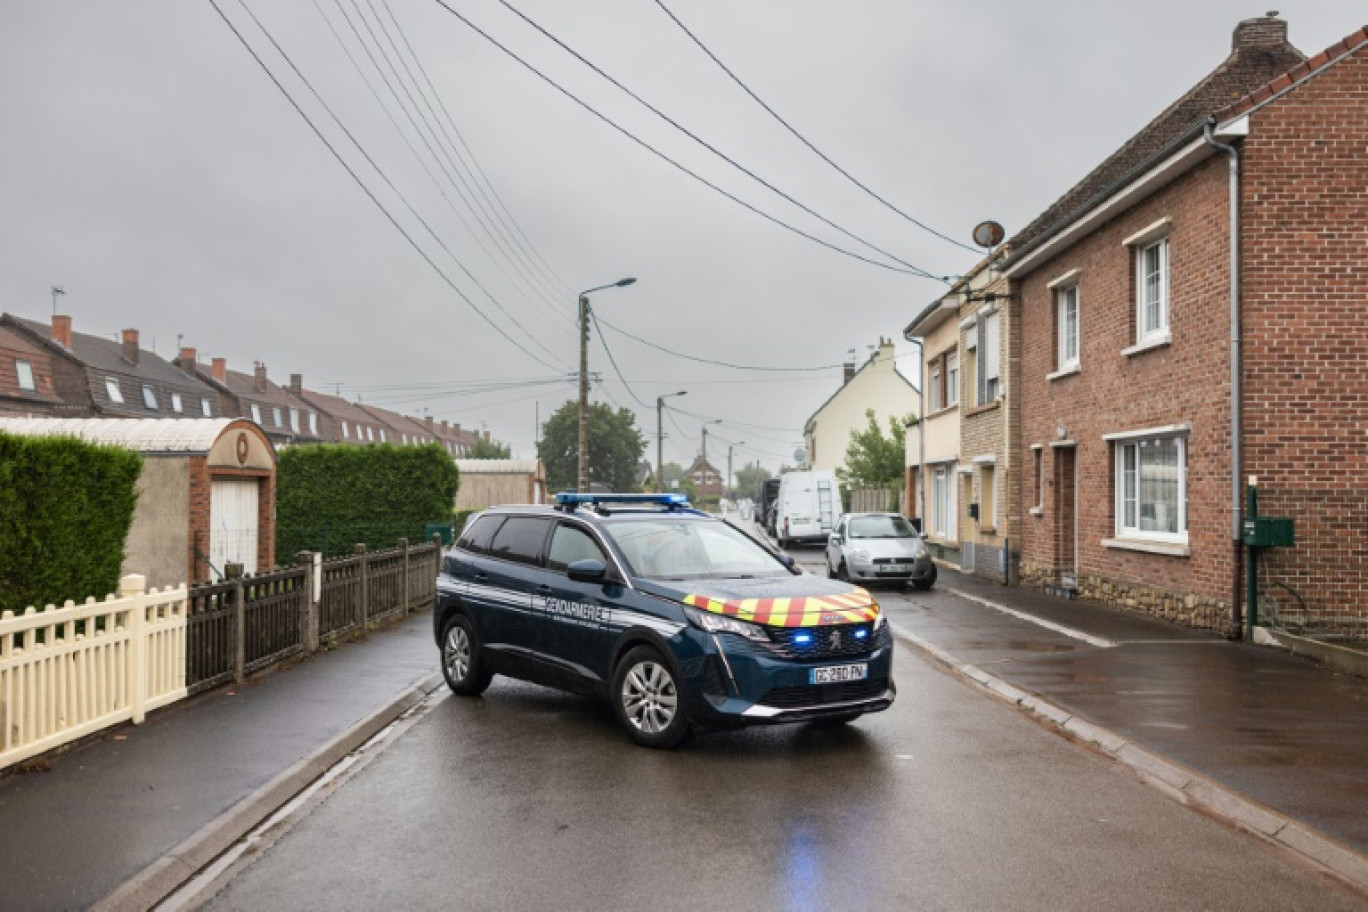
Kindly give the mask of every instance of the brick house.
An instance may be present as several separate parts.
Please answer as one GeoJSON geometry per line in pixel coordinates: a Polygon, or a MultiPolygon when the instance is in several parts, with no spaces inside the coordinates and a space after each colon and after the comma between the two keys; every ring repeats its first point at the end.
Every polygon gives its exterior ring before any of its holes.
{"type": "Polygon", "coordinates": [[[216,389],[223,404],[223,413],[249,419],[257,423],[277,448],[294,444],[325,441],[329,439],[328,419],[316,407],[302,397],[302,378],[292,374],[292,389],[282,387],[270,380],[265,363],[256,363],[252,374],[228,369],[226,358],[212,358],[207,373],[198,359],[198,351],[193,348],[182,348],[176,363],[183,372],[199,379],[216,389]],[[293,390],[297,377],[301,380],[298,393],[293,390]]]}
{"type": "Polygon", "coordinates": [[[700,456],[688,467],[683,476],[693,483],[695,494],[695,499],[700,502],[711,501],[715,502],[721,497],[723,486],[723,476],[712,464],[700,456]]]}
{"type": "Polygon", "coordinates": [[[1288,43],[1286,22],[1271,16],[1238,23],[1229,58],[1015,237],[1003,269],[1020,301],[1022,580],[1203,627],[1230,628],[1240,605],[1242,495],[1245,476],[1258,476],[1263,513],[1297,517],[1297,546],[1272,553],[1265,563],[1269,579],[1292,589],[1314,610],[1363,605],[1362,584],[1368,565],[1368,453],[1363,440],[1368,400],[1343,380],[1342,367],[1368,359],[1363,273],[1368,259],[1368,34],[1361,30],[1309,61],[1288,43]]]}
{"type": "Polygon", "coordinates": [[[143,418],[198,418],[219,417],[223,412],[216,391],[195,377],[186,375],[170,362],[141,348],[138,329],[123,329],[119,341],[74,331],[71,316],[54,315],[50,324],[6,314],[0,317],[0,324],[27,338],[30,344],[48,353],[54,393],[66,406],[60,414],[70,417],[143,418]]]}
{"type": "Polygon", "coordinates": [[[55,364],[55,355],[45,346],[37,343],[27,334],[7,325],[2,321],[9,318],[7,314],[0,322],[0,416],[19,417],[61,416],[63,403],[56,390],[55,373],[59,364],[66,367],[64,359],[55,364]]]}

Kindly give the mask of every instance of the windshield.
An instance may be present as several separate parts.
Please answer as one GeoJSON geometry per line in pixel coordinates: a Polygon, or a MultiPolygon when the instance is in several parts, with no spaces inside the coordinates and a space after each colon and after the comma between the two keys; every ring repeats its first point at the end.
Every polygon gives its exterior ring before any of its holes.
{"type": "Polygon", "coordinates": [[[893,515],[869,515],[853,517],[850,521],[849,538],[856,539],[897,538],[915,538],[918,534],[909,522],[901,516],[893,515]]]}
{"type": "Polygon", "coordinates": [[[668,579],[781,577],[790,575],[788,570],[773,554],[751,539],[723,522],[662,517],[658,519],[624,521],[604,524],[604,530],[614,542],[633,573],[640,578],[662,580],[668,579]]]}

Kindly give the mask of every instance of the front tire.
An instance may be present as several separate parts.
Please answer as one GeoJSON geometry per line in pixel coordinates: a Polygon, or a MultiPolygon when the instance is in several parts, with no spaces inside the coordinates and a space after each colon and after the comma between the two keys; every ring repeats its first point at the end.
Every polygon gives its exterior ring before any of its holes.
{"type": "Polygon", "coordinates": [[[920,591],[930,590],[934,584],[937,578],[937,570],[936,565],[932,564],[930,571],[925,577],[912,579],[912,584],[914,588],[920,591]]]}
{"type": "Polygon", "coordinates": [[[445,626],[442,639],[442,672],[448,686],[454,693],[463,696],[476,696],[488,689],[493,675],[485,669],[471,621],[463,615],[457,614],[445,626]]]}
{"type": "Polygon", "coordinates": [[[613,676],[611,694],[614,713],[632,740],[642,746],[658,749],[674,748],[689,732],[690,728],[675,674],[665,659],[651,646],[639,646],[630,650],[619,663],[613,676]]]}
{"type": "Polygon", "coordinates": [[[841,581],[846,582],[850,582],[849,573],[845,562],[843,560],[839,565],[836,572],[836,578],[841,581]]]}

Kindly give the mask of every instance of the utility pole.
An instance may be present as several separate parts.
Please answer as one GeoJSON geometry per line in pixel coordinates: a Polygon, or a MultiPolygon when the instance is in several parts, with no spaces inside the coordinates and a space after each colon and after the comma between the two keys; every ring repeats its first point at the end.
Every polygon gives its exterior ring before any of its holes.
{"type": "Polygon", "coordinates": [[[588,294],[613,287],[623,287],[633,284],[637,279],[629,277],[613,283],[589,289],[578,295],[578,317],[580,336],[577,466],[577,491],[581,493],[587,492],[589,487],[588,474],[588,319],[590,311],[588,294]]]}
{"type": "Polygon", "coordinates": [[[733,448],[744,446],[746,442],[741,442],[728,445],[728,457],[726,483],[724,494],[731,491],[733,448]]]}
{"type": "Polygon", "coordinates": [[[664,492],[663,465],[663,428],[662,423],[664,399],[686,395],[688,391],[680,391],[675,393],[657,397],[657,449],[656,472],[656,488],[658,493],[664,492]]]}

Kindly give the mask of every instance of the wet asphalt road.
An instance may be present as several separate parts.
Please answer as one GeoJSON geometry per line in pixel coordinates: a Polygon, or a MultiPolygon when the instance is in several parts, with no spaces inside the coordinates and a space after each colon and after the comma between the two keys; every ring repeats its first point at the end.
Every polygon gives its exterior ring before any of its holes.
{"type": "MultiPolygon", "coordinates": [[[[606,705],[501,678],[480,699],[441,698],[412,726],[223,889],[207,907],[215,910],[320,909],[588,910],[593,909],[943,909],[948,910],[1363,909],[1364,903],[1259,842],[1183,808],[1110,763],[977,692],[903,648],[897,660],[898,701],[892,709],[838,730],[799,725],[702,736],[668,754],[633,747],[617,728],[606,705]]],[[[881,596],[896,623],[941,623],[936,607],[960,604],[947,592],[881,596]]]]}

